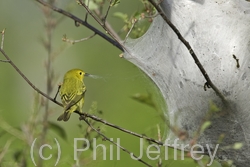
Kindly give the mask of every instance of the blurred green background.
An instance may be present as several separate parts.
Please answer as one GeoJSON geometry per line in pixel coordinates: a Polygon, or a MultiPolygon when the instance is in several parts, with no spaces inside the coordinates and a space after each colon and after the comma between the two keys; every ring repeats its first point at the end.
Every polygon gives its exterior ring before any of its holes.
{"type": "MultiPolygon", "coordinates": [[[[79,68],[91,74],[99,76],[99,79],[85,78],[85,82],[87,89],[83,111],[87,112],[90,109],[93,102],[97,103],[97,111],[101,110],[103,114],[98,116],[109,122],[132,131],[157,139],[157,125],[159,125],[163,138],[167,129],[165,121],[161,117],[163,104],[160,103],[162,99],[157,89],[150,79],[146,76],[136,67],[124,59],[119,57],[121,51],[103,39],[98,36],[86,41],[72,45],[61,41],[65,33],[69,39],[80,39],[88,36],[92,34],[88,29],[82,26],[76,27],[73,21],[65,17],[58,25],[53,32],[52,41],[52,51],[61,51],[52,63],[52,67],[56,76],[51,97],[54,97],[58,85],[62,80],[64,73],[73,68],[79,68]],[[136,101],[130,97],[136,94],[143,95],[152,94],[152,98],[159,110],[155,110],[154,108],[136,101]]],[[[34,1],[28,0],[0,0],[0,30],[6,29],[4,44],[4,49],[7,54],[18,67],[34,85],[44,92],[46,92],[46,76],[45,63],[47,59],[47,52],[42,44],[41,39],[46,37],[44,23],[45,19],[41,9],[41,5],[34,1]]],[[[1,126],[8,124],[20,131],[25,132],[25,124],[29,121],[31,116],[34,111],[35,98],[35,92],[8,63],[0,62],[0,117],[2,121],[1,126]]],[[[62,108],[52,102],[49,102],[50,112],[48,120],[63,128],[67,134],[67,138],[62,138],[53,129],[49,129],[46,139],[47,142],[55,146],[54,137],[58,140],[60,144],[62,153],[58,166],[72,166],[76,163],[73,150],[74,146],[74,138],[79,138],[84,136],[86,125],[83,121],[79,122],[77,114],[73,114],[68,122],[57,122],[56,120],[63,110],[62,108]]],[[[4,130],[0,128],[0,149],[2,152],[8,141],[12,141],[3,157],[0,156],[0,166],[18,166],[18,152],[25,149],[28,153],[26,154],[27,166],[34,166],[29,155],[29,147],[26,142],[18,139],[4,130]]],[[[102,161],[102,152],[95,162],[91,157],[92,151],[81,154],[81,166],[125,166],[146,166],[141,163],[131,159],[129,155],[121,150],[121,160],[110,160],[102,161]]],[[[100,124],[95,124],[107,137],[116,139],[120,137],[120,144],[135,154],[139,155],[139,138],[134,137],[119,131],[100,124]]],[[[113,17],[112,13],[118,11],[130,15],[143,7],[141,1],[127,0],[122,0],[118,7],[112,8],[109,15],[108,20],[117,32],[122,28],[123,22],[117,18],[113,17]]],[[[57,5],[72,12],[82,19],[86,16],[83,8],[77,5],[75,1],[65,0],[63,1],[58,1],[57,5]]],[[[199,166],[190,159],[183,161],[175,161],[170,156],[168,161],[163,160],[163,166],[199,166]]],[[[44,109],[42,106],[39,112],[38,117],[33,128],[39,132],[42,129],[42,121],[44,113],[44,109]]],[[[145,155],[143,160],[156,167],[158,160],[148,160],[145,155]]],[[[53,156],[52,160],[44,161],[44,166],[54,166],[55,160],[53,156]]],[[[46,147],[44,155],[50,155],[51,151],[55,157],[57,150],[50,150],[46,147]]],[[[111,143],[99,139],[97,144],[105,144],[109,147],[111,143]]],[[[62,19],[61,15],[54,13],[55,19],[62,19]]],[[[4,56],[0,55],[0,59],[4,60],[4,56]]],[[[94,26],[101,28],[95,22],[94,26]]],[[[112,150],[117,151],[114,145],[112,150]]],[[[95,131],[91,134],[95,137],[95,131]]],[[[35,137],[39,139],[39,133],[35,137]]],[[[110,149],[106,151],[109,155],[110,149]]],[[[89,22],[94,22],[91,18],[89,22]]],[[[26,137],[30,135],[24,133],[26,137]]]]}

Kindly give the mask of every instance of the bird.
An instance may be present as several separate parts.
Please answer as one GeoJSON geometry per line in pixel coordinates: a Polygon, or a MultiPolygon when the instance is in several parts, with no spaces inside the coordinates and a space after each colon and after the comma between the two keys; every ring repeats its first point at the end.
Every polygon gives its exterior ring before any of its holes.
{"type": "Polygon", "coordinates": [[[70,117],[73,112],[77,112],[82,113],[82,107],[84,103],[84,98],[86,90],[86,87],[83,81],[84,77],[88,75],[88,73],[85,73],[83,70],[79,69],[72,69],[65,73],[63,80],[63,82],[59,87],[59,92],[64,109],[64,112],[58,117],[57,121],[68,121],[70,117]]]}

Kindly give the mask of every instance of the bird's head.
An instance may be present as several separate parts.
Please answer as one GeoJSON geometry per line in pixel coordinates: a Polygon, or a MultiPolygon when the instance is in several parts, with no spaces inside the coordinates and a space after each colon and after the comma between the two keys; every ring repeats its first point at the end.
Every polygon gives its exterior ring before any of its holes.
{"type": "Polygon", "coordinates": [[[65,75],[64,78],[72,78],[76,77],[77,79],[82,80],[84,79],[84,76],[88,76],[90,74],[86,73],[80,69],[71,69],[73,70],[69,70],[65,75]]]}

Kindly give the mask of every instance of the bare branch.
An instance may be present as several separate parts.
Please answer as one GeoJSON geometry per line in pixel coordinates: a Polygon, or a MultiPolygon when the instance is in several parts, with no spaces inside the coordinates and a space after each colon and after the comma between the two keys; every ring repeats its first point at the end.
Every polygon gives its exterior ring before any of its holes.
{"type": "Polygon", "coordinates": [[[97,34],[95,32],[94,34],[88,37],[77,40],[71,40],[66,37],[66,36],[65,34],[62,39],[65,43],[66,42],[73,44],[80,42],[85,41],[92,38],[97,34]]]}
{"type": "Polygon", "coordinates": [[[93,127],[87,120],[85,116],[83,116],[79,118],[81,119],[79,120],[83,120],[95,131],[106,140],[107,140],[118,147],[125,152],[129,154],[134,156],[138,161],[144,164],[149,167],[153,167],[141,159],[139,158],[131,152],[126,149],[120,145],[110,139],[103,134],[98,130],[93,127]]]}
{"type": "Polygon", "coordinates": [[[104,15],[103,19],[104,27],[106,24],[106,20],[110,10],[112,2],[112,0],[110,0],[110,3],[106,12],[105,17],[104,15]]]}
{"type": "Polygon", "coordinates": [[[82,2],[82,0],[79,0],[79,1],[81,4],[86,10],[94,19],[100,26],[102,26],[105,31],[112,37],[115,42],[119,44],[119,45],[122,49],[120,50],[124,51],[124,49],[120,42],[119,43],[120,39],[120,38],[117,37],[116,33],[114,33],[114,32],[110,25],[109,24],[109,28],[107,28],[103,22],[95,16],[85,3],[82,2]]]}
{"type": "Polygon", "coordinates": [[[124,43],[125,43],[129,35],[133,29],[136,23],[137,23],[137,19],[133,19],[132,22],[133,22],[131,27],[127,34],[126,35],[125,40],[124,38],[124,43]]]}
{"type": "Polygon", "coordinates": [[[226,100],[226,99],[222,93],[220,91],[213,83],[207,73],[203,66],[201,64],[199,60],[194,51],[190,45],[188,41],[186,41],[184,37],[181,34],[174,24],[170,21],[159,6],[160,5],[153,0],[148,0],[156,9],[159,13],[161,16],[170,27],[175,33],[178,37],[179,39],[185,46],[186,47],[193,58],[196,64],[200,70],[206,80],[208,85],[210,85],[210,86],[222,100],[223,102],[227,103],[226,100]]]}
{"type": "MultiPolygon", "coordinates": [[[[152,138],[147,137],[147,136],[136,133],[123,128],[108,122],[104,120],[93,115],[87,114],[89,113],[81,113],[77,111],[75,112],[81,117],[88,117],[98,122],[102,122],[101,123],[116,129],[126,133],[137,137],[142,138],[148,141],[155,143],[159,145],[164,146],[164,143],[160,141],[158,141],[152,138]]],[[[171,149],[171,146],[167,146],[170,147],[171,149]]],[[[172,148],[174,148],[173,146],[172,148]]]]}
{"type": "Polygon", "coordinates": [[[7,60],[5,61],[9,61],[7,62],[11,64],[11,65],[18,73],[32,88],[40,94],[48,99],[53,102],[59,105],[60,106],[64,106],[61,103],[55,100],[40,90],[34,85],[32,83],[20,70],[7,55],[4,51],[5,50],[0,49],[0,51],[4,56],[7,60]]]}
{"type": "Polygon", "coordinates": [[[58,94],[61,87],[61,83],[59,86],[58,84],[58,89],[55,95],[54,100],[56,100],[58,94]]]}
{"type": "Polygon", "coordinates": [[[6,154],[9,149],[10,146],[14,139],[13,140],[12,138],[8,140],[2,149],[0,155],[0,163],[2,163],[2,161],[6,154]]]}
{"type": "MultiPolygon", "coordinates": [[[[85,18],[85,22],[87,22],[88,16],[88,12],[86,12],[85,18]]],[[[89,0],[87,2],[87,6],[89,6],[89,0]]]]}
{"type": "MultiPolygon", "coordinates": [[[[49,8],[70,18],[76,22],[81,24],[83,25],[100,36],[106,40],[110,43],[112,44],[122,51],[124,50],[122,46],[115,38],[113,39],[112,39],[113,37],[112,34],[107,31],[111,36],[112,38],[110,38],[110,37],[100,31],[93,26],[72,14],[60,8],[58,8],[42,0],[36,0],[36,1],[45,6],[49,7],[49,8]]],[[[88,11],[90,9],[83,3],[85,6],[85,10],[87,7],[88,11]]]]}
{"type": "Polygon", "coordinates": [[[27,142],[25,135],[19,130],[20,129],[15,128],[8,123],[1,117],[0,118],[0,125],[1,129],[5,131],[18,139],[22,141],[27,142]]]}
{"type": "MultiPolygon", "coordinates": [[[[122,41],[120,37],[115,31],[107,20],[105,22],[105,27],[111,35],[112,33],[114,37],[114,38],[118,40],[116,41],[122,41]]],[[[100,10],[99,9],[95,9],[94,11],[96,15],[100,18],[102,17],[101,14],[100,10]]]]}

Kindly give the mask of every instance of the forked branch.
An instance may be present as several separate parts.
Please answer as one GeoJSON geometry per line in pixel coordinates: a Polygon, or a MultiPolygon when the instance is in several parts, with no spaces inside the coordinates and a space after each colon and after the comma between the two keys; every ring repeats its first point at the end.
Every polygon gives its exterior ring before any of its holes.
{"type": "Polygon", "coordinates": [[[104,33],[99,30],[93,26],[88,23],[88,22],[83,20],[72,14],[62,9],[52,5],[42,0],[36,0],[36,1],[45,6],[48,7],[53,10],[67,17],[72,19],[76,23],[78,23],[86,27],[92,31],[96,34],[103,38],[107,41],[115,46],[122,51],[123,51],[123,48],[119,42],[111,38],[104,33]]]}
{"type": "Polygon", "coordinates": [[[129,151],[128,150],[117,143],[113,141],[109,138],[107,137],[98,130],[92,126],[88,120],[87,120],[85,116],[81,115],[80,119],[85,121],[87,125],[88,125],[101,136],[102,136],[104,140],[107,140],[122,150],[127,153],[131,155],[132,157],[133,155],[135,159],[140,162],[149,167],[153,167],[150,165],[146,162],[139,158],[131,152],[129,151]]]}

